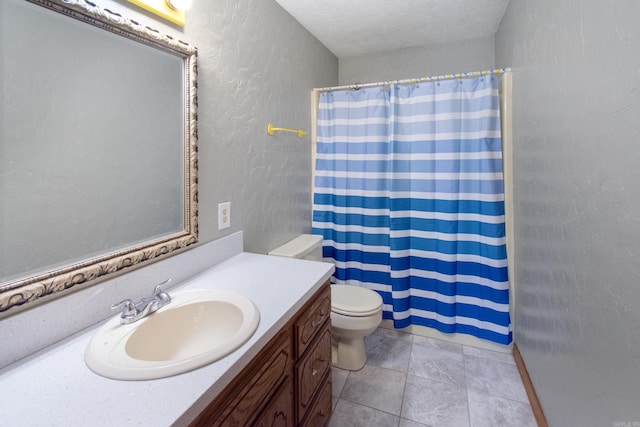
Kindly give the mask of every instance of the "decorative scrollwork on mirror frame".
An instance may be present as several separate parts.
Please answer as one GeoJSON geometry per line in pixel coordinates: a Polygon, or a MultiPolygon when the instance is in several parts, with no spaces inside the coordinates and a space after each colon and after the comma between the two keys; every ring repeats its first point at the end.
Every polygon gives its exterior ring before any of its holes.
{"type": "Polygon", "coordinates": [[[77,289],[106,276],[159,258],[198,242],[197,178],[197,51],[195,47],[105,9],[85,0],[27,0],[30,2],[134,41],[176,56],[183,60],[183,73],[184,142],[183,159],[179,161],[184,164],[183,199],[183,230],[159,237],[99,256],[0,284],[0,317],[15,312],[17,308],[26,304],[46,300],[71,288],[77,289]]]}

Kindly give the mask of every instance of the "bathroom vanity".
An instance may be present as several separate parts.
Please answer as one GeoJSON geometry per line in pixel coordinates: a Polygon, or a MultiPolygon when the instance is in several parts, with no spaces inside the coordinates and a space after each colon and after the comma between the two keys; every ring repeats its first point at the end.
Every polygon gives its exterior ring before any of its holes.
{"type": "Polygon", "coordinates": [[[331,358],[330,287],[327,281],[320,289],[247,366],[197,418],[191,425],[196,426],[253,425],[265,426],[290,426],[299,425],[320,426],[328,424],[331,413],[331,358]]]}
{"type": "Polygon", "coordinates": [[[0,425],[38,426],[42,425],[91,426],[110,425],[258,425],[271,426],[322,425],[328,422],[331,412],[331,369],[330,292],[328,280],[335,268],[331,264],[245,253],[239,253],[169,290],[169,294],[190,289],[228,289],[244,295],[253,301],[260,313],[260,322],[254,335],[238,349],[218,361],[186,373],[156,380],[126,381],[109,379],[93,373],[84,363],[84,353],[88,343],[105,321],[99,323],[0,370],[0,381],[3,397],[0,407],[0,425]]]}

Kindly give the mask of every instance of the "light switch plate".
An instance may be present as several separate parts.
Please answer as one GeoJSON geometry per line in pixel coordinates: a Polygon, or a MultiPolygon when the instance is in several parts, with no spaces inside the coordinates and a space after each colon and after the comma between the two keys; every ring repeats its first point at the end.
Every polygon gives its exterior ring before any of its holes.
{"type": "Polygon", "coordinates": [[[226,202],[218,204],[218,231],[230,227],[231,214],[230,209],[230,202],[226,202]]]}

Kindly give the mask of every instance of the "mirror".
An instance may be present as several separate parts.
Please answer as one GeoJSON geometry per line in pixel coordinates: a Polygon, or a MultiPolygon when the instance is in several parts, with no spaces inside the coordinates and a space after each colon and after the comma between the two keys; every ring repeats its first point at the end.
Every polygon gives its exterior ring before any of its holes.
{"type": "Polygon", "coordinates": [[[196,98],[197,50],[193,47],[84,0],[3,0],[0,4],[0,96],[0,313],[59,293],[158,258],[197,242],[197,159],[196,98]]]}

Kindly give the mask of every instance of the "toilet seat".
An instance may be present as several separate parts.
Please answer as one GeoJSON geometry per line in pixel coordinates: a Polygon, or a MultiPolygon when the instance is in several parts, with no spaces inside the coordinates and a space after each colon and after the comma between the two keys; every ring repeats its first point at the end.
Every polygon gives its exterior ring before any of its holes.
{"type": "Polygon", "coordinates": [[[364,317],[374,315],[381,311],[383,302],[382,299],[378,293],[369,289],[351,285],[331,285],[331,310],[336,313],[347,316],[356,317],[364,317]]]}

